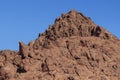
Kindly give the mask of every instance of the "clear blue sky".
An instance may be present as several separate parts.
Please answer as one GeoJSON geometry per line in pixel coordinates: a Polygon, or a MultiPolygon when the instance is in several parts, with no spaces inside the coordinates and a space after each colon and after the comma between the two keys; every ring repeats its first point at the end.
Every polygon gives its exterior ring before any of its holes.
{"type": "Polygon", "coordinates": [[[60,13],[65,13],[73,9],[77,10],[77,11],[81,12],[85,15],[91,17],[94,22],[99,25],[102,26],[111,32],[119,38],[120,38],[120,0],[73,0],[75,1],[71,0],[0,0],[0,50],[6,49],[17,50],[18,48],[18,42],[21,41],[22,41],[27,44],[29,41],[34,40],[37,38],[38,34],[43,32],[47,29],[49,25],[54,23],[55,18],[60,16],[62,14],[60,13]]]}

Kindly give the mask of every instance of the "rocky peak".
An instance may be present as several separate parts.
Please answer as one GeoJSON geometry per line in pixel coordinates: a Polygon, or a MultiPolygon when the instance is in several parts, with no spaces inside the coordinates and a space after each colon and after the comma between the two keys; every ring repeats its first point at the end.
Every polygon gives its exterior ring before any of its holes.
{"type": "Polygon", "coordinates": [[[71,11],[66,14],[62,14],[61,17],[60,17],[56,19],[54,24],[50,26],[48,30],[44,31],[46,32],[42,34],[43,37],[44,35],[46,39],[55,40],[59,38],[68,37],[74,36],[89,37],[98,37],[104,39],[111,39],[116,38],[107,31],[103,28],[97,25],[93,22],[92,21],[90,18],[85,16],[81,13],[74,10],[71,11]]]}
{"type": "Polygon", "coordinates": [[[120,41],[115,37],[103,28],[97,25],[91,21],[91,19],[78,12],[74,10],[72,10],[66,14],[62,14],[61,17],[60,17],[56,19],[54,24],[49,27],[44,33],[40,34],[38,38],[34,41],[32,41],[27,45],[22,42],[19,42],[19,50],[17,51],[12,51],[8,50],[0,51],[0,80],[120,80],[120,41]]]}

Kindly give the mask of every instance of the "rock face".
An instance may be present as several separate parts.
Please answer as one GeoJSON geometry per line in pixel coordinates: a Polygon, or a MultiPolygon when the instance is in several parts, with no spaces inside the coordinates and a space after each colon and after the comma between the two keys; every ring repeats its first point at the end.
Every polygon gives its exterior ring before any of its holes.
{"type": "Polygon", "coordinates": [[[120,80],[120,40],[118,39],[108,31],[92,22],[90,18],[86,17],[81,13],[78,12],[74,10],[72,10],[66,14],[62,14],[62,16],[61,17],[56,19],[54,24],[50,26],[48,30],[41,34],[39,34],[38,38],[34,41],[32,41],[27,45],[22,42],[19,42],[19,51],[11,51],[7,50],[3,51],[0,51],[0,80],[120,80]]]}

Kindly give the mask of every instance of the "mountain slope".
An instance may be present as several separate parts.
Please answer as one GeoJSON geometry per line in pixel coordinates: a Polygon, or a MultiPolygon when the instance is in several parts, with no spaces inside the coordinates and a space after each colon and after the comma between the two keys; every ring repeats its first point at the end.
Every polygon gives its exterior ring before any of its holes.
{"type": "Polygon", "coordinates": [[[72,10],[66,14],[62,14],[61,17],[60,17],[56,19],[54,24],[49,27],[44,33],[40,34],[36,40],[31,42],[27,45],[22,42],[19,43],[19,51],[10,51],[6,50],[0,52],[0,80],[119,80],[120,78],[120,40],[118,39],[108,31],[92,22],[91,19],[78,12],[74,10],[72,10]]]}

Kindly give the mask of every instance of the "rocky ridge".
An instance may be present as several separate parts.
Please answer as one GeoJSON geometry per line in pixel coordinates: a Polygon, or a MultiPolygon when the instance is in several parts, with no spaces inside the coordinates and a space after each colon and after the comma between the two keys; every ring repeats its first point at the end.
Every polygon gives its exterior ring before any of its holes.
{"type": "Polygon", "coordinates": [[[34,41],[32,41],[28,44],[27,45],[22,42],[19,42],[19,51],[12,51],[8,50],[0,51],[0,80],[120,80],[120,40],[109,32],[103,28],[98,25],[95,24],[90,18],[85,16],[81,13],[74,10],[72,10],[66,14],[62,14],[61,17],[60,17],[56,19],[54,24],[50,26],[49,27],[44,33],[40,34],[39,34],[38,38],[34,41]]]}

